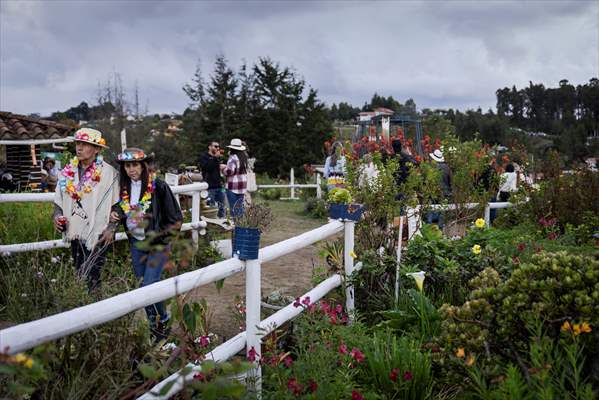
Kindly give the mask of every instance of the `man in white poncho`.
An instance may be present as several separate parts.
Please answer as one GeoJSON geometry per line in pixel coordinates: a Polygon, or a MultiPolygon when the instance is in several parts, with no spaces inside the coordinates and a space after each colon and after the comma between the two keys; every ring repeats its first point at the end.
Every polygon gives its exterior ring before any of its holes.
{"type": "Polygon", "coordinates": [[[76,149],[76,155],[59,173],[55,196],[54,225],[59,232],[63,232],[63,237],[71,243],[73,262],[79,275],[86,277],[89,290],[97,288],[100,284],[101,269],[105,262],[108,248],[113,239],[117,224],[109,224],[109,216],[112,205],[118,202],[119,194],[118,173],[113,167],[104,162],[100,153],[103,148],[107,148],[106,143],[100,131],[83,127],[75,133],[76,149]]]}

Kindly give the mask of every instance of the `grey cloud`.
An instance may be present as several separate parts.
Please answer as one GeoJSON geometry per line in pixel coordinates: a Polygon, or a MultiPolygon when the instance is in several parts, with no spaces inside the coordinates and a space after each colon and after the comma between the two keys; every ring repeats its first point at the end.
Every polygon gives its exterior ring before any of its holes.
{"type": "Polygon", "coordinates": [[[420,107],[494,107],[496,89],[503,86],[526,85],[529,80],[555,86],[562,77],[581,84],[596,75],[599,68],[599,3],[575,1],[561,2],[458,2],[245,2],[131,1],[22,2],[4,1],[0,5],[0,108],[18,112],[48,112],[69,107],[84,99],[92,102],[98,80],[105,80],[113,69],[121,73],[129,91],[136,79],[139,83],[142,98],[149,97],[151,111],[182,111],[188,102],[180,87],[192,78],[197,60],[201,59],[205,77],[211,70],[215,55],[223,53],[236,70],[244,59],[251,65],[259,56],[269,56],[283,65],[293,67],[328,102],[348,101],[360,106],[376,92],[403,100],[412,96],[420,107]]]}

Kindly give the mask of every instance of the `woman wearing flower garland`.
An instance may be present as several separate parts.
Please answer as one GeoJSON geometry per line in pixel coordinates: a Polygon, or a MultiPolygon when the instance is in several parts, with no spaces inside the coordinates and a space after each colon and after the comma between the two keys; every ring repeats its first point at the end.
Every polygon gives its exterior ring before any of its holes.
{"type": "MultiPolygon", "coordinates": [[[[143,150],[136,148],[128,148],[116,158],[120,164],[120,198],[118,203],[114,205],[111,220],[122,222],[129,239],[134,273],[137,278],[143,278],[141,286],[146,286],[159,281],[162,270],[168,259],[168,238],[170,230],[180,230],[182,219],[182,214],[179,206],[168,185],[162,180],[150,173],[147,162],[154,155],[146,155],[143,150]],[[150,250],[145,246],[138,246],[143,241],[149,242],[150,250]]],[[[150,324],[151,333],[156,341],[165,339],[169,331],[167,324],[169,317],[162,302],[145,307],[150,324]]]]}
{"type": "Polygon", "coordinates": [[[90,291],[100,286],[101,269],[105,261],[108,244],[112,242],[114,235],[114,227],[109,224],[111,206],[118,200],[118,175],[115,169],[104,162],[100,153],[103,148],[107,148],[105,140],[99,131],[87,128],[81,128],[75,134],[74,139],[76,143],[76,156],[59,172],[55,195],[54,225],[56,230],[63,233],[65,240],[70,241],[74,264],[78,273],[87,278],[88,287],[90,291]]]}

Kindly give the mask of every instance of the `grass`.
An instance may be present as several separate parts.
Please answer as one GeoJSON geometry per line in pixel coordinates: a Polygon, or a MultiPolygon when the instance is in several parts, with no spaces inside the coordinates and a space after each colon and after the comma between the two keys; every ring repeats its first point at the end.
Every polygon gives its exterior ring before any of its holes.
{"type": "Polygon", "coordinates": [[[12,244],[57,239],[62,237],[54,231],[52,221],[53,205],[49,203],[4,203],[0,208],[0,244],[12,244]]]}

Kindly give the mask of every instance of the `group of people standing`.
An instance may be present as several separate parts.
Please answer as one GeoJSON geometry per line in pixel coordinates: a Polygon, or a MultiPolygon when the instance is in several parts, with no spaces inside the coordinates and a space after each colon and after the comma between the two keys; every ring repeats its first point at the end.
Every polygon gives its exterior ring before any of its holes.
{"type": "MultiPolygon", "coordinates": [[[[72,258],[77,272],[87,280],[88,289],[92,294],[101,284],[101,270],[105,263],[109,245],[113,242],[118,225],[122,225],[128,239],[133,271],[143,287],[160,281],[161,274],[169,258],[169,242],[173,232],[179,231],[183,220],[181,209],[169,186],[153,172],[149,164],[154,156],[139,148],[127,148],[116,157],[119,171],[104,161],[101,153],[107,146],[101,132],[93,129],[83,128],[74,133],[76,156],[59,172],[55,193],[53,218],[55,229],[63,234],[64,239],[70,242],[72,258]]],[[[227,147],[231,152],[226,163],[220,163],[222,155],[218,142],[211,142],[200,162],[204,178],[209,186],[209,201],[219,208],[218,217],[225,217],[223,189],[221,175],[226,179],[226,197],[233,217],[242,215],[251,167],[248,158],[246,145],[239,139],[233,139],[227,147]]],[[[162,301],[145,307],[151,335],[156,342],[168,337],[170,329],[168,325],[169,316],[162,301]]]]}
{"type": "MultiPolygon", "coordinates": [[[[87,280],[88,290],[92,292],[101,285],[101,270],[106,260],[106,255],[119,224],[123,226],[128,238],[134,274],[141,282],[141,286],[147,286],[160,280],[161,273],[168,260],[169,251],[168,244],[171,233],[180,229],[183,217],[178,202],[165,182],[152,173],[148,163],[153,158],[153,154],[147,154],[140,148],[128,148],[117,156],[120,172],[104,161],[100,153],[107,147],[100,131],[84,128],[75,132],[76,155],[59,173],[55,196],[54,223],[56,230],[63,233],[65,240],[70,241],[72,257],[77,272],[87,280]],[[143,241],[149,242],[150,246],[138,246],[143,241]]],[[[156,342],[167,337],[169,316],[163,303],[159,302],[145,307],[151,335],[156,342]]]]}
{"type": "Polygon", "coordinates": [[[226,163],[222,163],[223,153],[217,141],[212,141],[208,147],[208,151],[201,156],[199,162],[203,177],[209,186],[208,192],[209,192],[208,204],[212,206],[218,207],[218,218],[225,218],[225,192],[227,202],[229,206],[230,216],[234,218],[242,215],[244,210],[244,205],[248,200],[248,183],[252,184],[251,179],[253,177],[251,161],[248,156],[247,149],[247,145],[239,139],[235,137],[227,147],[229,150],[229,156],[226,163]],[[224,177],[226,186],[223,188],[223,178],[224,177]]]}

